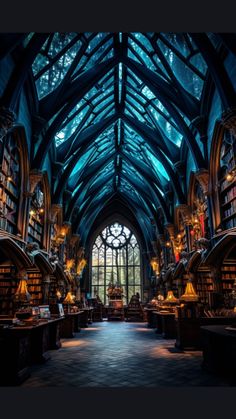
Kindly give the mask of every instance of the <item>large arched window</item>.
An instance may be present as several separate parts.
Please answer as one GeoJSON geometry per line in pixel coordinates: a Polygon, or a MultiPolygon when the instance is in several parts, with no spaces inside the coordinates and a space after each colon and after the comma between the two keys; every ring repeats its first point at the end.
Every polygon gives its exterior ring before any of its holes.
{"type": "Polygon", "coordinates": [[[118,283],[122,285],[125,294],[124,303],[128,303],[132,295],[137,292],[141,293],[140,249],[135,235],[127,228],[117,222],[108,226],[99,234],[94,243],[92,250],[92,272],[91,289],[92,295],[98,294],[104,304],[108,304],[107,291],[109,282],[118,283]]]}

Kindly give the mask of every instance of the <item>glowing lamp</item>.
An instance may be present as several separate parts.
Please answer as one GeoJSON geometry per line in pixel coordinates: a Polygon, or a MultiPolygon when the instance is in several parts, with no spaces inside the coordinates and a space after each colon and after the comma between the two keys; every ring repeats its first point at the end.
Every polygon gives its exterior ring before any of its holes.
{"type": "Polygon", "coordinates": [[[10,183],[12,181],[12,177],[11,176],[7,176],[7,179],[10,183]]]}
{"type": "Polygon", "coordinates": [[[59,300],[61,297],[62,296],[60,291],[58,290],[57,289],[56,295],[59,300]]]}
{"type": "Polygon", "coordinates": [[[44,212],[44,208],[40,208],[39,211],[40,214],[43,214],[44,212]]]}
{"type": "Polygon", "coordinates": [[[167,296],[165,300],[163,302],[164,304],[168,303],[166,304],[177,304],[178,302],[178,300],[174,295],[172,290],[169,290],[167,294],[167,296]]]}
{"type": "Polygon", "coordinates": [[[185,302],[192,301],[198,301],[199,297],[196,293],[192,284],[191,280],[188,280],[187,285],[186,283],[186,288],[184,293],[180,298],[181,301],[187,301],[185,302]]]}
{"type": "Polygon", "coordinates": [[[171,245],[171,244],[168,240],[166,243],[167,248],[168,247],[172,246],[171,245]]]}
{"type": "Polygon", "coordinates": [[[21,279],[19,283],[18,287],[14,296],[15,303],[16,302],[25,303],[29,303],[31,296],[29,292],[28,291],[27,286],[27,282],[25,279],[21,279]]]}
{"type": "Polygon", "coordinates": [[[65,304],[74,304],[74,300],[75,296],[74,297],[70,291],[69,290],[63,302],[65,304]]]}
{"type": "Polygon", "coordinates": [[[32,216],[36,214],[34,210],[30,210],[29,214],[31,215],[29,216],[32,216]]]}
{"type": "Polygon", "coordinates": [[[179,239],[181,239],[181,234],[178,234],[177,237],[179,239]]]}
{"type": "Polygon", "coordinates": [[[228,173],[226,176],[226,180],[229,182],[233,180],[233,174],[232,173],[228,173]]]}

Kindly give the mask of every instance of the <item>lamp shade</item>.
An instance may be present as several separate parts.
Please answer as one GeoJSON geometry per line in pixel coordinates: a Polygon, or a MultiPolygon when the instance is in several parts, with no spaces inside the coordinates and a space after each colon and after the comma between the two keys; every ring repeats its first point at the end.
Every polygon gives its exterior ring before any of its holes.
{"type": "Polygon", "coordinates": [[[184,294],[180,297],[180,300],[188,302],[189,301],[198,301],[199,297],[196,293],[193,286],[192,282],[189,280],[188,280],[184,294]]]}
{"type": "Polygon", "coordinates": [[[74,300],[75,296],[74,297],[70,291],[68,291],[68,292],[63,302],[63,303],[68,304],[74,304],[74,300]]]}
{"type": "Polygon", "coordinates": [[[28,291],[27,286],[27,282],[25,279],[21,279],[19,283],[18,287],[14,296],[14,299],[16,302],[27,303],[30,301],[31,297],[30,293],[28,291]]]}
{"type": "Polygon", "coordinates": [[[177,304],[178,302],[178,300],[174,295],[172,290],[169,290],[167,294],[167,296],[165,300],[162,302],[166,304],[166,303],[169,304],[177,304]]]}

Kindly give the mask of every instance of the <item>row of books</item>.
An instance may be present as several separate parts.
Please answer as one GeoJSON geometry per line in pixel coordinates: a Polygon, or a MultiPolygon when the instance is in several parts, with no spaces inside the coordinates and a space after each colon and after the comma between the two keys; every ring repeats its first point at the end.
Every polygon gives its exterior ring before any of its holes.
{"type": "Polygon", "coordinates": [[[222,285],[223,289],[232,289],[232,284],[230,283],[223,283],[222,285]]]}
{"type": "Polygon", "coordinates": [[[232,202],[230,208],[224,211],[223,216],[225,218],[230,216],[236,214],[236,200],[235,200],[233,201],[232,202]]]}
{"type": "Polygon", "coordinates": [[[224,225],[225,225],[225,229],[230,229],[236,227],[236,218],[232,218],[231,220],[226,221],[224,225]]]}
{"type": "Polygon", "coordinates": [[[231,188],[227,193],[224,198],[224,203],[226,203],[230,201],[234,198],[236,199],[236,186],[235,186],[231,188]]]}
{"type": "Polygon", "coordinates": [[[41,290],[41,286],[33,286],[28,284],[29,293],[30,292],[40,292],[41,290]]]}
{"type": "Polygon", "coordinates": [[[236,265],[225,265],[221,267],[221,271],[232,271],[236,272],[236,265]]]}
{"type": "Polygon", "coordinates": [[[200,285],[202,286],[197,285],[197,291],[212,291],[214,289],[214,285],[213,284],[209,284],[207,285],[200,285]]]}

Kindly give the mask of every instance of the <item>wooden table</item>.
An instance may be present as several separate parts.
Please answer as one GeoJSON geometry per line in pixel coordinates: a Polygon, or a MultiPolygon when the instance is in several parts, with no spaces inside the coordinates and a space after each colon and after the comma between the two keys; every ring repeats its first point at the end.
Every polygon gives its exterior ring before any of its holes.
{"type": "Polygon", "coordinates": [[[65,314],[65,316],[62,323],[60,325],[60,337],[63,338],[72,338],[76,335],[74,334],[80,332],[80,325],[79,327],[80,322],[79,318],[83,315],[83,311],[77,311],[79,312],[69,313],[65,314]]]}
{"type": "Polygon", "coordinates": [[[156,313],[158,313],[158,311],[153,308],[149,308],[145,307],[144,310],[145,314],[146,312],[147,320],[147,326],[151,328],[157,328],[157,320],[156,313]]]}
{"type": "Polygon", "coordinates": [[[35,363],[42,363],[50,359],[49,350],[52,349],[57,349],[60,347],[58,327],[63,318],[57,318],[45,321],[38,321],[35,325],[25,321],[25,325],[1,328],[0,331],[0,370],[1,368],[0,381],[1,385],[17,385],[29,377],[30,373],[30,366],[35,363]]]}
{"type": "Polygon", "coordinates": [[[157,328],[156,333],[161,333],[164,338],[167,338],[172,339],[176,337],[176,331],[175,314],[173,313],[165,312],[165,313],[158,312],[154,314],[157,316],[157,328]]]}
{"type": "Polygon", "coordinates": [[[203,360],[202,367],[208,371],[229,377],[234,382],[230,384],[236,384],[236,329],[233,331],[229,331],[225,329],[230,325],[224,325],[202,326],[201,328],[203,347],[203,360]]]}
{"type": "Polygon", "coordinates": [[[87,328],[89,324],[91,324],[93,320],[93,310],[95,310],[91,307],[84,307],[86,308],[82,308],[82,313],[80,317],[79,318],[79,326],[82,328],[87,328]]]}

